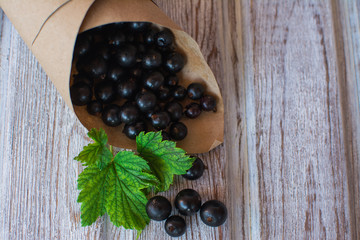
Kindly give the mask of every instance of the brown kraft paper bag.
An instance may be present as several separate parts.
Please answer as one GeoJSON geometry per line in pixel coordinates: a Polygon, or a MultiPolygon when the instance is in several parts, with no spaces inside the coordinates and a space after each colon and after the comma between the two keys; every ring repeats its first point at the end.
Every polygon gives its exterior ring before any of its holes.
{"type": "Polygon", "coordinates": [[[206,86],[206,92],[216,97],[217,101],[217,112],[204,112],[196,119],[191,120],[185,118],[181,120],[188,128],[188,136],[176,144],[190,153],[197,153],[206,152],[214,148],[223,142],[224,116],[224,110],[222,97],[214,75],[204,59],[196,42],[168,17],[150,0],[25,0],[0,0],[0,6],[11,21],[38,60],[53,83],[62,96],[66,103],[75,113],[82,124],[88,129],[102,127],[109,136],[109,144],[123,148],[136,149],[136,142],[127,138],[122,132],[122,127],[111,128],[105,125],[100,118],[88,114],[84,107],[74,107],[71,102],[69,88],[69,81],[71,73],[74,44],[78,33],[108,23],[126,21],[146,21],[155,23],[172,29],[176,38],[176,44],[187,57],[187,63],[180,73],[181,84],[186,87],[191,82],[203,82],[206,86]]]}

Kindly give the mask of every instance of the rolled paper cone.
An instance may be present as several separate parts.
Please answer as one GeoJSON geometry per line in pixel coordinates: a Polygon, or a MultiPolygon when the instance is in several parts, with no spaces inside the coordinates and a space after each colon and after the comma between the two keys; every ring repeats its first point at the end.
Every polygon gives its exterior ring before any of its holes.
{"type": "Polygon", "coordinates": [[[109,136],[109,144],[122,148],[131,149],[136,149],[136,142],[127,138],[122,132],[122,127],[107,127],[99,117],[88,114],[85,107],[74,107],[71,102],[69,88],[72,69],[73,52],[76,39],[78,33],[107,23],[127,21],[146,21],[170,28],[175,34],[177,47],[187,56],[187,63],[180,73],[181,85],[186,86],[193,82],[205,83],[206,92],[216,97],[217,101],[217,112],[204,112],[196,119],[183,118],[181,121],[188,127],[188,136],[183,140],[178,142],[177,146],[183,148],[189,153],[197,153],[206,152],[214,148],[223,142],[224,118],[224,110],[222,97],[214,75],[204,59],[196,42],[157,7],[154,3],[149,0],[51,0],[0,0],[0,6],[14,25],[64,99],[67,105],[73,110],[80,121],[87,129],[96,128],[103,128],[109,136]]]}

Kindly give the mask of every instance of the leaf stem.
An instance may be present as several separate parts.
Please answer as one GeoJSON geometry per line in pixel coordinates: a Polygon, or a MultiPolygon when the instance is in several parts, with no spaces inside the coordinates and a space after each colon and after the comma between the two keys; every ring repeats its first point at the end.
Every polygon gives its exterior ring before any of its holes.
{"type": "Polygon", "coordinates": [[[109,149],[112,155],[113,155],[113,146],[111,145],[109,145],[109,149]]]}

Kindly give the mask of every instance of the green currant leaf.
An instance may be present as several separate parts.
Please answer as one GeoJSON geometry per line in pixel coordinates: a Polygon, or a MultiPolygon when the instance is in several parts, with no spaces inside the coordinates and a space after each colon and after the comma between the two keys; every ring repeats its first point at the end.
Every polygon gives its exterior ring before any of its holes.
{"type": "Polygon", "coordinates": [[[95,164],[101,169],[105,168],[110,161],[112,160],[113,156],[111,152],[106,145],[108,140],[107,136],[104,130],[103,129],[97,130],[93,128],[88,134],[88,136],[94,140],[94,143],[91,143],[84,147],[82,151],[74,159],[83,163],[88,166],[95,164]]]}
{"type": "Polygon", "coordinates": [[[176,143],[172,141],[162,141],[161,132],[151,132],[147,133],[141,132],[136,139],[137,145],[137,150],[140,156],[148,161],[150,167],[155,176],[159,179],[160,183],[157,187],[157,191],[164,191],[168,190],[173,181],[173,176],[185,174],[188,169],[191,168],[194,159],[187,155],[183,149],[176,147],[176,143]]]}

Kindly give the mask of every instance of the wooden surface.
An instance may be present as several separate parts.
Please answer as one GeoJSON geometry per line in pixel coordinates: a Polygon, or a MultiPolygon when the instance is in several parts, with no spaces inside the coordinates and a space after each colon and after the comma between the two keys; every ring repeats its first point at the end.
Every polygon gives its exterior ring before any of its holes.
{"type": "MultiPolygon", "coordinates": [[[[201,155],[209,168],[201,180],[191,182],[177,177],[176,184],[165,195],[173,199],[179,190],[188,187],[198,190],[205,200],[215,198],[225,202],[230,214],[227,223],[219,228],[206,227],[198,217],[186,218],[189,228],[184,239],[360,239],[360,0],[309,1],[191,0],[157,0],[158,5],[198,42],[205,57],[218,80],[225,102],[225,143],[211,152],[201,155]]],[[[73,158],[88,141],[85,130],[72,112],[68,109],[50,81],[4,14],[0,12],[0,217],[0,239],[135,239],[134,232],[113,227],[107,217],[99,219],[95,225],[84,228],[80,227],[80,206],[77,202],[76,178],[83,168],[73,158]]],[[[169,239],[163,231],[163,223],[152,222],[143,233],[140,239],[169,239]]]]}

